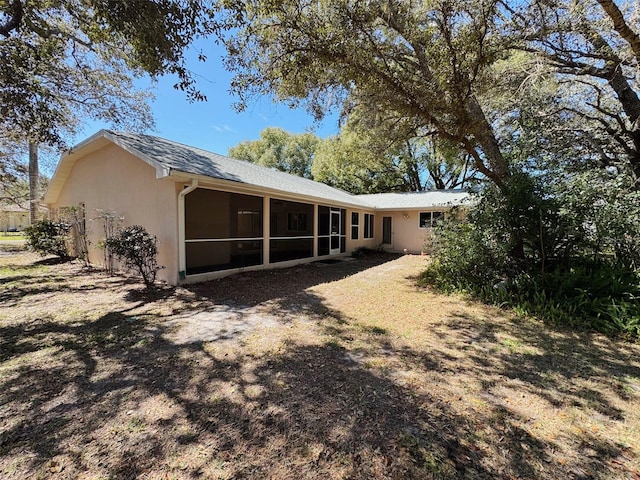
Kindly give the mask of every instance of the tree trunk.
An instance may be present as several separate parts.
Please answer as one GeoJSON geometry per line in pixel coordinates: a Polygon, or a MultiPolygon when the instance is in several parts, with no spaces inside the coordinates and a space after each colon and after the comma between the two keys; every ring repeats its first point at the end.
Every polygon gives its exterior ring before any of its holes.
{"type": "Polygon", "coordinates": [[[39,207],[39,191],[38,193],[39,179],[38,152],[38,144],[32,141],[29,141],[29,204],[30,224],[34,224],[38,221],[39,207]]]}
{"type": "Polygon", "coordinates": [[[502,154],[501,150],[492,127],[487,120],[485,115],[480,105],[474,97],[470,97],[465,104],[466,114],[470,122],[470,126],[476,142],[482,151],[486,165],[476,152],[474,156],[475,163],[478,170],[490,179],[502,190],[504,189],[504,182],[510,177],[509,164],[502,154]]]}
{"type": "MultiPolygon", "coordinates": [[[[596,50],[609,57],[601,71],[600,78],[605,78],[608,83],[614,91],[622,107],[632,126],[629,135],[633,143],[633,153],[628,158],[636,188],[640,188],[640,99],[624,72],[622,68],[623,61],[616,54],[605,38],[594,30],[588,23],[582,27],[586,37],[596,50]]],[[[598,0],[607,13],[611,16],[608,8],[618,8],[610,2],[603,0],[598,0]]],[[[635,36],[636,46],[640,49],[640,37],[635,36]]],[[[611,20],[616,21],[615,15],[611,20]]],[[[633,48],[635,45],[630,43],[633,48]]],[[[624,38],[631,42],[628,38],[624,38]]]]}

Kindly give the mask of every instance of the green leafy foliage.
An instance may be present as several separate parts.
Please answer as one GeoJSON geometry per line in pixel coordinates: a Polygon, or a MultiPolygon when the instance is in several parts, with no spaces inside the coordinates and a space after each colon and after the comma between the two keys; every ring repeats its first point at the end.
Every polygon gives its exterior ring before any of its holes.
{"type": "Polygon", "coordinates": [[[152,98],[148,89],[137,87],[135,80],[146,74],[155,79],[164,74],[173,74],[178,79],[175,87],[185,91],[189,100],[205,99],[195,86],[192,72],[185,66],[184,51],[195,38],[210,33],[219,26],[211,17],[210,2],[195,0],[141,0],[133,2],[106,0],[66,0],[55,2],[44,0],[13,0],[0,3],[0,130],[3,135],[64,148],[66,136],[90,117],[123,128],[146,129],[154,124],[147,101],[152,98]]]}
{"type": "Polygon", "coordinates": [[[25,229],[25,234],[27,238],[27,246],[34,251],[44,256],[49,255],[55,255],[66,261],[71,258],[68,247],[68,239],[71,227],[67,222],[54,222],[47,220],[35,223],[25,229]]]}
{"type": "Polygon", "coordinates": [[[476,174],[470,164],[470,158],[454,143],[432,138],[429,132],[408,119],[395,117],[393,113],[386,111],[375,114],[363,108],[355,108],[349,114],[348,120],[342,127],[339,135],[328,138],[318,146],[311,171],[314,179],[356,194],[396,191],[416,191],[462,187],[476,174]]]}
{"type": "Polygon", "coordinates": [[[640,206],[635,195],[629,194],[625,200],[624,213],[608,191],[609,181],[596,182],[593,178],[586,185],[576,174],[574,189],[556,190],[557,186],[543,178],[535,178],[522,174],[513,176],[505,194],[491,186],[478,195],[465,218],[453,216],[435,231],[435,260],[422,275],[421,282],[447,292],[464,292],[483,301],[512,308],[517,312],[575,328],[587,328],[610,334],[625,334],[640,337],[640,276],[637,270],[636,248],[640,232],[637,216],[640,206]]]}
{"type": "Polygon", "coordinates": [[[148,233],[144,227],[137,225],[133,225],[122,229],[114,236],[106,240],[107,245],[110,250],[120,261],[124,261],[125,266],[140,275],[147,288],[152,287],[155,283],[157,272],[164,267],[158,265],[157,260],[157,238],[148,233]]]}
{"type": "Polygon", "coordinates": [[[573,240],[579,243],[582,254],[591,258],[602,258],[636,271],[640,271],[640,191],[634,188],[634,181],[631,176],[620,172],[616,169],[605,169],[574,172],[567,178],[549,182],[561,202],[562,207],[560,213],[572,227],[573,240]]]}
{"type": "Polygon", "coordinates": [[[281,171],[307,178],[312,178],[311,169],[316,149],[321,139],[311,133],[293,134],[280,128],[270,127],[260,132],[260,139],[252,141],[245,141],[229,149],[229,156],[236,158],[250,161],[259,165],[275,168],[281,171]]]}
{"type": "Polygon", "coordinates": [[[440,264],[437,260],[429,269],[422,273],[420,281],[423,285],[431,285],[445,292],[462,292],[488,303],[511,308],[518,314],[533,316],[556,324],[578,329],[589,329],[611,335],[622,334],[640,338],[640,276],[635,272],[602,262],[577,264],[570,268],[558,268],[544,274],[537,273],[529,274],[522,272],[504,281],[492,285],[475,279],[458,277],[455,283],[446,275],[451,271],[442,269],[440,264]]]}
{"type": "Polygon", "coordinates": [[[328,138],[318,147],[312,168],[314,180],[336,187],[354,194],[377,193],[385,191],[402,190],[403,182],[402,174],[396,169],[392,168],[383,155],[376,155],[367,145],[363,138],[354,132],[343,131],[340,136],[328,138]]]}

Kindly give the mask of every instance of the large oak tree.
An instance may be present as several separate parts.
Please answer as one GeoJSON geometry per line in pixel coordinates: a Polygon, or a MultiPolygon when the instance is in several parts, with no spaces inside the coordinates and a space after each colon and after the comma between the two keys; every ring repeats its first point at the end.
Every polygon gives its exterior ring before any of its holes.
{"type": "Polygon", "coordinates": [[[505,49],[501,32],[504,16],[500,2],[491,0],[443,1],[372,0],[364,2],[344,0],[322,0],[311,2],[296,0],[269,1],[247,0],[243,2],[228,2],[233,18],[238,19],[237,29],[226,40],[229,54],[227,65],[237,73],[232,86],[244,102],[253,94],[274,94],[295,104],[304,100],[318,117],[333,106],[355,105],[375,111],[392,112],[398,118],[409,118],[435,135],[456,145],[470,155],[477,170],[501,186],[510,175],[510,170],[481,101],[482,97],[490,94],[492,87],[488,70],[505,49]]]}
{"type": "Polygon", "coordinates": [[[585,147],[590,153],[576,149],[573,156],[583,160],[593,158],[603,167],[620,167],[632,175],[636,188],[640,188],[640,103],[638,69],[640,65],[640,38],[635,19],[639,13],[636,3],[595,0],[578,2],[571,0],[555,0],[551,2],[535,0],[516,4],[510,15],[511,23],[509,35],[520,41],[514,44],[540,59],[556,77],[559,87],[558,101],[540,108],[540,119],[545,128],[556,130],[555,147],[561,147],[567,140],[585,147]],[[570,130],[573,139],[565,134],[570,130]]]}

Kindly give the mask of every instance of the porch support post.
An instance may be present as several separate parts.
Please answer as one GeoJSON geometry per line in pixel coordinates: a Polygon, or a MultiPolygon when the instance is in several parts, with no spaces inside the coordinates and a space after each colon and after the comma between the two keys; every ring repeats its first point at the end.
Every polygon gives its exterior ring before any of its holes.
{"type": "Polygon", "coordinates": [[[270,263],[270,216],[270,197],[265,195],[263,198],[263,265],[267,267],[270,263]]]}
{"type": "Polygon", "coordinates": [[[318,215],[319,209],[317,203],[314,203],[313,224],[313,256],[318,258],[318,234],[319,232],[318,225],[319,220],[318,215]]]}
{"type": "Polygon", "coordinates": [[[178,195],[178,245],[179,267],[178,269],[179,275],[178,281],[186,279],[186,237],[185,224],[186,226],[185,217],[185,196],[189,193],[197,188],[199,180],[193,179],[188,187],[182,189],[178,195]]]}

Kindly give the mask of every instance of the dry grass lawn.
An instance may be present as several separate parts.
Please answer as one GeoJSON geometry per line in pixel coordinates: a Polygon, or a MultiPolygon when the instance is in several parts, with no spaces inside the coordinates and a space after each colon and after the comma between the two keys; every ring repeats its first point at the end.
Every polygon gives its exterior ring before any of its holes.
{"type": "Polygon", "coordinates": [[[515,319],[506,312],[416,288],[415,279],[427,260],[414,256],[379,256],[327,265],[322,263],[282,270],[241,274],[223,280],[147,294],[135,280],[83,269],[79,263],[59,265],[27,253],[13,252],[0,255],[0,478],[111,479],[273,478],[372,479],[402,478],[535,479],[640,479],[640,345],[611,340],[603,336],[552,329],[536,321],[515,319]]]}

